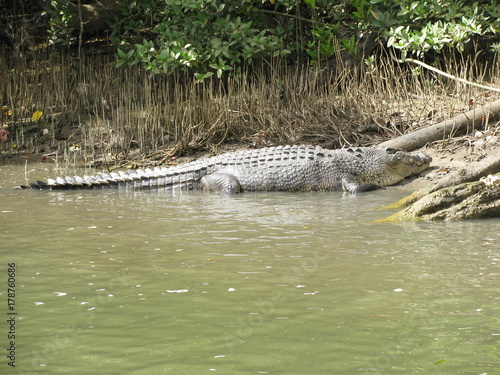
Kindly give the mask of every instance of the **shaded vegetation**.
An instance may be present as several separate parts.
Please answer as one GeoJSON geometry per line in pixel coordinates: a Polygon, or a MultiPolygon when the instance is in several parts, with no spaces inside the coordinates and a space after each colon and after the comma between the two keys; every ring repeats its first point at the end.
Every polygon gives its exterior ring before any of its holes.
{"type": "Polygon", "coordinates": [[[189,71],[201,81],[213,75],[240,74],[250,65],[256,63],[270,64],[270,59],[280,56],[283,63],[328,63],[339,54],[352,64],[375,58],[381,47],[390,47],[398,56],[437,57],[453,58],[457,53],[470,53],[473,45],[482,55],[498,48],[496,31],[500,28],[499,5],[498,1],[404,0],[390,1],[376,0],[241,0],[228,2],[220,0],[103,0],[99,1],[53,0],[39,3],[33,0],[19,3],[14,1],[0,0],[6,11],[0,15],[1,38],[14,49],[26,49],[44,41],[58,49],[75,46],[96,38],[111,41],[116,52],[117,65],[139,65],[155,73],[168,73],[178,71],[189,71]]]}

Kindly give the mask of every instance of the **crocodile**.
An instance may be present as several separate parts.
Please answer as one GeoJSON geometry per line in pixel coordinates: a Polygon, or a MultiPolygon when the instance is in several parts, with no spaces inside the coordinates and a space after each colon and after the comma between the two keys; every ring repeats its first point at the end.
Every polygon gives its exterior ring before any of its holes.
{"type": "Polygon", "coordinates": [[[353,194],[395,184],[409,176],[424,171],[429,165],[433,158],[421,152],[408,152],[390,148],[368,147],[350,147],[333,150],[306,145],[292,145],[237,151],[200,159],[188,163],[167,167],[159,167],[97,174],[90,176],[59,177],[31,183],[20,188],[48,189],[52,190],[94,188],[163,189],[181,188],[186,189],[204,189],[229,193],[237,193],[247,191],[320,191],[343,190],[353,194]]]}

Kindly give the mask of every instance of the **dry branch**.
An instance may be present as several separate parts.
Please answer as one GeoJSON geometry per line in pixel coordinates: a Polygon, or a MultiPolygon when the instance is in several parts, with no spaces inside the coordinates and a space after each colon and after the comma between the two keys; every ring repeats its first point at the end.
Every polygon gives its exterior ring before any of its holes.
{"type": "Polygon", "coordinates": [[[400,148],[409,151],[422,147],[427,143],[436,141],[464,134],[471,130],[485,125],[492,117],[500,115],[500,99],[484,106],[475,108],[467,112],[450,119],[443,121],[438,124],[425,128],[416,131],[382,143],[379,145],[385,147],[400,148]]]}
{"type": "Polygon", "coordinates": [[[478,84],[456,76],[452,75],[422,62],[418,60],[408,58],[404,60],[395,60],[400,63],[409,62],[419,65],[427,69],[449,78],[465,84],[484,89],[493,91],[500,92],[500,89],[489,86],[478,84]]]}

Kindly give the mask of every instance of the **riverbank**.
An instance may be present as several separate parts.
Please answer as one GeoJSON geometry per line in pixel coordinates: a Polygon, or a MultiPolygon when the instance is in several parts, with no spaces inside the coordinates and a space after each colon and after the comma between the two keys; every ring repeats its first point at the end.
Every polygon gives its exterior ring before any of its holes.
{"type": "MultiPolygon", "coordinates": [[[[0,151],[4,161],[15,157],[28,158],[39,154],[42,161],[58,163],[63,171],[67,167],[88,167],[102,170],[118,168],[139,168],[182,163],[201,157],[242,149],[291,144],[311,144],[333,149],[345,146],[372,146],[430,126],[498,99],[499,93],[491,93],[424,71],[380,57],[371,62],[354,66],[317,67],[299,69],[275,62],[273,66],[245,75],[219,80],[211,79],[199,84],[183,75],[154,75],[137,68],[115,68],[113,55],[89,51],[77,60],[71,56],[61,56],[56,60],[46,55],[32,61],[8,62],[2,59],[4,73],[0,88],[4,95],[0,115],[0,151]]],[[[484,157],[498,146],[499,126],[491,123],[463,137],[435,142],[423,147],[434,158],[431,169],[405,187],[416,189],[484,157]]],[[[448,71],[459,76],[468,71],[467,65],[449,66],[448,71]]]]}
{"type": "MultiPolygon", "coordinates": [[[[411,204],[408,208],[383,220],[417,220],[421,214],[424,220],[496,217],[500,214],[498,202],[498,176],[488,176],[499,171],[500,153],[500,128],[499,124],[495,126],[490,125],[486,131],[476,131],[472,134],[461,137],[434,142],[426,145],[422,150],[433,158],[430,168],[387,189],[402,189],[415,192],[387,208],[403,208],[411,204]],[[430,194],[439,190],[437,197],[430,194]],[[473,185],[462,183],[476,181],[473,185]],[[433,215],[427,214],[430,210],[435,211],[433,215]],[[455,205],[455,200],[461,204],[455,205]]],[[[213,155],[213,152],[200,152],[182,157],[167,157],[169,150],[160,154],[156,153],[144,156],[139,156],[116,165],[110,165],[85,171],[85,174],[92,174],[100,170],[124,169],[124,165],[128,167],[152,167],[158,165],[174,165],[213,155]],[[162,163],[157,156],[164,159],[169,161],[162,163]]],[[[248,149],[244,144],[222,144],[218,150],[217,154],[235,150],[248,149]]],[[[48,162],[53,161],[57,163],[57,154],[46,154],[40,158],[48,162]]],[[[74,174],[83,175],[75,167],[83,165],[75,157],[73,165],[74,174]]],[[[72,175],[65,166],[60,169],[63,175],[72,175]]],[[[84,164],[87,168],[92,166],[84,164]]]]}
{"type": "MultiPolygon", "coordinates": [[[[446,140],[435,142],[420,149],[433,158],[430,168],[418,176],[410,178],[395,186],[389,187],[393,189],[418,190],[437,182],[450,174],[471,166],[490,156],[500,154],[500,125],[492,126],[486,131],[476,131],[472,134],[446,140]]],[[[85,163],[83,159],[73,160],[72,167],[79,167],[93,168],[97,170],[118,169],[125,169],[129,167],[144,167],[158,165],[159,156],[164,157],[170,153],[166,150],[152,155],[143,155],[137,150],[130,153],[130,158],[122,160],[117,163],[103,155],[97,158],[92,163],[85,163]]],[[[58,163],[62,165],[62,169],[66,168],[69,162],[64,160],[64,155],[60,155],[56,152],[51,152],[44,154],[25,153],[12,153],[3,157],[3,163],[18,163],[23,160],[34,162],[58,163]]],[[[170,157],[162,164],[169,165],[183,164],[197,159],[214,155],[214,152],[204,150],[177,157],[170,157]]],[[[219,154],[249,148],[247,144],[232,143],[219,145],[215,154],[219,154]]]]}

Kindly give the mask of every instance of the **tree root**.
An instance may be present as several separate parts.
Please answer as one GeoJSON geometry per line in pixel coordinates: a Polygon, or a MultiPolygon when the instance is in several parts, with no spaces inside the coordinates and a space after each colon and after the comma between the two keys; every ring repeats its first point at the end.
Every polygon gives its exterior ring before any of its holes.
{"type": "Polygon", "coordinates": [[[500,217],[500,173],[487,177],[475,182],[469,182],[440,189],[424,196],[420,199],[405,209],[383,219],[377,220],[377,222],[392,222],[397,221],[420,220],[432,221],[433,220],[455,220],[500,217]]]}

